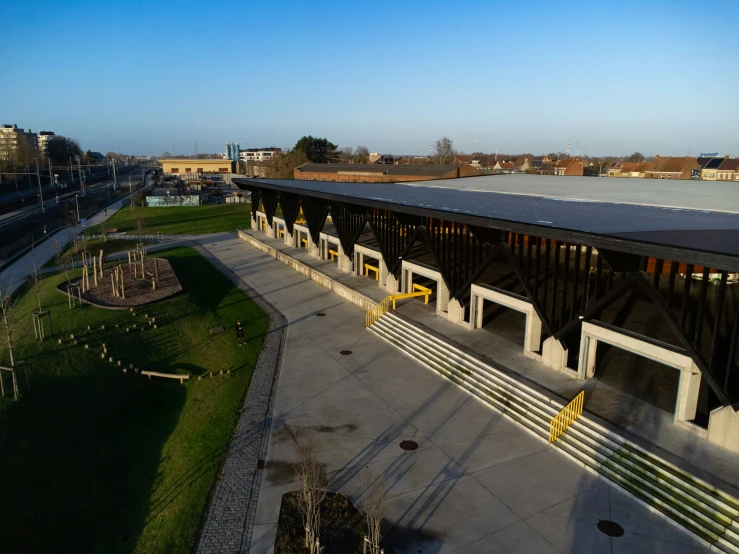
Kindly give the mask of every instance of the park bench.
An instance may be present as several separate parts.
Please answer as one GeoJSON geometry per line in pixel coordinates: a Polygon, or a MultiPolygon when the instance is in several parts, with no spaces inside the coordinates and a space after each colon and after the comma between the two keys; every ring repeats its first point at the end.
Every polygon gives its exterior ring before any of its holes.
{"type": "Polygon", "coordinates": [[[167,373],[148,371],[142,371],[141,374],[147,376],[150,381],[152,376],[166,378],[179,379],[181,384],[187,379],[191,377],[188,375],[167,373]]]}

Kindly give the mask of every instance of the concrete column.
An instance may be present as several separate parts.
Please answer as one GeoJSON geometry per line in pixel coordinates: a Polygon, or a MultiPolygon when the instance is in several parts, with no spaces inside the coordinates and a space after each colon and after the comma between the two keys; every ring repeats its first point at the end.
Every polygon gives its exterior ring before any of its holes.
{"type": "Polygon", "coordinates": [[[449,299],[448,308],[448,312],[447,317],[450,322],[465,325],[464,316],[464,309],[461,304],[456,298],[449,299]]]}
{"type": "Polygon", "coordinates": [[[441,278],[437,283],[437,313],[443,313],[448,311],[448,307],[450,298],[450,294],[448,289],[446,285],[441,278]]]}
{"type": "Polygon", "coordinates": [[[553,337],[549,337],[543,344],[542,353],[542,362],[553,369],[560,370],[567,368],[567,350],[562,343],[553,337]]]}
{"type": "Polygon", "coordinates": [[[378,263],[379,277],[379,285],[382,287],[385,282],[386,284],[387,277],[389,273],[387,266],[381,256],[378,263]]]}
{"type": "Polygon", "coordinates": [[[344,253],[343,247],[340,243],[338,246],[338,268],[343,271],[350,273],[353,271],[352,258],[344,253]]]}
{"type": "Polygon", "coordinates": [[[525,333],[524,350],[526,352],[536,352],[540,349],[541,345],[542,321],[536,312],[533,308],[527,313],[525,333]]]}
{"type": "Polygon", "coordinates": [[[472,295],[472,301],[473,303],[470,309],[474,311],[474,319],[472,312],[471,315],[472,329],[483,327],[484,303],[484,298],[480,296],[472,295]]]}
{"type": "Polygon", "coordinates": [[[287,232],[287,227],[285,230],[285,234],[283,239],[285,244],[288,246],[293,247],[295,246],[295,235],[298,234],[294,231],[292,235],[287,232]]]}
{"type": "Polygon", "coordinates": [[[732,406],[725,406],[714,409],[710,414],[708,428],[708,440],[726,449],[739,454],[739,403],[732,406]]]}
{"type": "Polygon", "coordinates": [[[257,230],[258,228],[257,223],[257,219],[252,215],[250,218],[251,229],[257,230]]]}
{"type": "Polygon", "coordinates": [[[309,255],[313,257],[320,258],[320,250],[319,246],[313,240],[309,232],[307,235],[308,245],[308,251],[309,255]]]}
{"type": "Polygon", "coordinates": [[[400,281],[392,274],[388,274],[386,278],[385,285],[385,289],[388,293],[393,294],[397,294],[400,289],[400,281]]]}
{"type": "Polygon", "coordinates": [[[588,379],[593,377],[595,372],[596,359],[596,355],[598,340],[583,333],[581,336],[580,347],[580,356],[578,366],[578,376],[580,380],[588,379]]]}
{"type": "Polygon", "coordinates": [[[675,412],[675,421],[690,421],[695,418],[701,381],[701,375],[695,364],[692,364],[691,370],[681,370],[680,375],[675,412]]]}

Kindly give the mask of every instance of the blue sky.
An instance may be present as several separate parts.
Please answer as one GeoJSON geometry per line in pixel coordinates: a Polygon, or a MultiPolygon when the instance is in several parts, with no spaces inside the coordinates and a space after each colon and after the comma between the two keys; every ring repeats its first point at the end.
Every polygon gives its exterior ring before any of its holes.
{"type": "Polygon", "coordinates": [[[529,2],[373,2],[133,1],[119,2],[0,0],[0,60],[6,80],[0,91],[0,121],[76,137],[85,149],[159,155],[164,151],[192,152],[197,139],[200,152],[223,151],[225,142],[236,141],[244,147],[291,146],[303,135],[324,136],[343,146],[366,145],[371,151],[425,154],[430,142],[447,135],[459,150],[474,152],[476,139],[482,152],[564,152],[568,140],[590,155],[632,153],[675,155],[712,151],[739,155],[739,72],[735,71],[739,48],[739,1],[713,2],[710,10],[696,1],[595,2],[591,1],[529,2]]]}

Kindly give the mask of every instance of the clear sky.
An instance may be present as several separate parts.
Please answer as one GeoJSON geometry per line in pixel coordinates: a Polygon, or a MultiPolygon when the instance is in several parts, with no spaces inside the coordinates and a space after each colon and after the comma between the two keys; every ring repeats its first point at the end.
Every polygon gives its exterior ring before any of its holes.
{"type": "Polygon", "coordinates": [[[291,146],[303,135],[324,136],[343,146],[366,145],[371,151],[426,154],[430,142],[447,135],[459,150],[474,152],[476,139],[482,152],[564,152],[568,140],[590,155],[642,153],[672,155],[713,151],[739,155],[739,32],[739,2],[659,1],[493,1],[351,2],[159,1],[0,0],[0,62],[5,80],[0,88],[0,122],[77,137],[84,149],[160,155],[163,151],[192,152],[197,139],[200,152],[223,152],[225,142],[239,142],[242,147],[291,146]]]}

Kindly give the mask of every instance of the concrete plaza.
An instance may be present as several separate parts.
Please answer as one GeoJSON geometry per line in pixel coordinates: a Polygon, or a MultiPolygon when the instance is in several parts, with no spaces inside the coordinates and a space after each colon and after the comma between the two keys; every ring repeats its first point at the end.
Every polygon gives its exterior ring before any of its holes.
{"type": "Polygon", "coordinates": [[[308,432],[332,475],[332,489],[357,501],[364,483],[383,473],[388,487],[386,535],[396,553],[470,553],[505,552],[540,553],[647,552],[682,553],[708,551],[702,544],[601,479],[589,473],[523,429],[366,330],[363,311],[235,237],[201,237],[201,244],[286,316],[288,325],[266,463],[260,490],[251,553],[272,552],[282,494],[297,487],[293,466],[298,454],[289,429],[302,428],[308,432]],[[614,520],[626,530],[622,537],[610,538],[598,530],[598,520],[614,520]],[[401,440],[414,440],[420,447],[408,453],[399,447],[401,440]]]}

